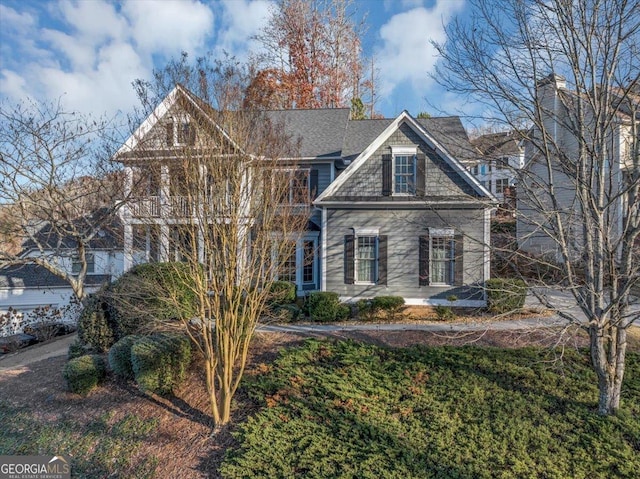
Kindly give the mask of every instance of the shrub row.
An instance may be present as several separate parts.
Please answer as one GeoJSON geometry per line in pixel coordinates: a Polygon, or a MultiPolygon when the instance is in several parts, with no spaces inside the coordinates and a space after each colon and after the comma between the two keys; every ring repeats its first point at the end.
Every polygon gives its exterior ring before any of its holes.
{"type": "Polygon", "coordinates": [[[340,302],[338,294],[333,292],[315,292],[310,294],[307,300],[307,307],[310,320],[317,322],[328,322],[344,320],[349,317],[351,310],[349,306],[340,302]]]}
{"type": "Polygon", "coordinates": [[[380,315],[384,315],[385,319],[392,321],[395,320],[405,304],[404,298],[397,296],[381,296],[370,299],[365,299],[359,300],[356,304],[359,318],[362,320],[369,321],[375,319],[380,315]]]}

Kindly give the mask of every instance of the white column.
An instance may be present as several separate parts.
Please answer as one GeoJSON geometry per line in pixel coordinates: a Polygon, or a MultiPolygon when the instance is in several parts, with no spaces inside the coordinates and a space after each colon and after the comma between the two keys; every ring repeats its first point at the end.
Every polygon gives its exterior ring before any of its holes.
{"type": "Polygon", "coordinates": [[[124,225],[124,238],[123,269],[124,272],[128,271],[133,265],[133,228],[131,223],[126,222],[124,225]]]}

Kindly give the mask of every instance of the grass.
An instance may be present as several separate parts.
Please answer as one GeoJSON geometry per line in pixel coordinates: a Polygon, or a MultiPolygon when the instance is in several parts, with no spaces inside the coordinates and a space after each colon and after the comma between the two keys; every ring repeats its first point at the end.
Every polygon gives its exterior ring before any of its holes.
{"type": "Polygon", "coordinates": [[[66,419],[53,422],[43,422],[29,407],[20,407],[4,402],[0,402],[0,422],[3,426],[0,432],[0,451],[6,455],[46,455],[63,454],[71,457],[73,477],[82,478],[113,477],[126,473],[126,477],[143,479],[155,477],[155,470],[158,462],[156,457],[147,457],[137,458],[136,453],[143,442],[154,433],[158,421],[139,419],[136,415],[127,414],[121,419],[115,421],[112,414],[106,413],[97,419],[82,424],[66,419]]]}
{"type": "Polygon", "coordinates": [[[338,342],[310,340],[302,347],[284,351],[275,363],[257,368],[260,372],[246,378],[244,390],[263,407],[236,431],[238,447],[229,451],[220,470],[223,477],[388,478],[567,478],[635,478],[640,467],[640,354],[629,352],[621,412],[616,417],[601,417],[596,414],[596,381],[585,352],[567,351],[560,359],[548,350],[529,348],[515,350],[471,347],[420,347],[393,349],[348,341],[338,342]]]}

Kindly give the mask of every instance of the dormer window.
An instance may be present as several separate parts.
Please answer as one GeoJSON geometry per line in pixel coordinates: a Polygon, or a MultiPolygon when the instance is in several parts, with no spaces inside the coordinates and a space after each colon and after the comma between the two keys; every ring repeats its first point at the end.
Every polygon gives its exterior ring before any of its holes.
{"type": "Polygon", "coordinates": [[[167,146],[191,146],[195,144],[195,129],[187,117],[175,117],[170,119],[170,120],[166,127],[167,139],[167,146]]]}

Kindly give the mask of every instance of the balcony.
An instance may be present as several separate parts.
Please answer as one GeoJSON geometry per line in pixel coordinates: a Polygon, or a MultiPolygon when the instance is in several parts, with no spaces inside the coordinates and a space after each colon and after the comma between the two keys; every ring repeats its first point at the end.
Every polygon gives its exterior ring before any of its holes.
{"type": "Polygon", "coordinates": [[[133,217],[141,218],[160,217],[161,208],[160,207],[160,196],[148,196],[148,197],[132,200],[130,204],[130,210],[133,217]]]}

